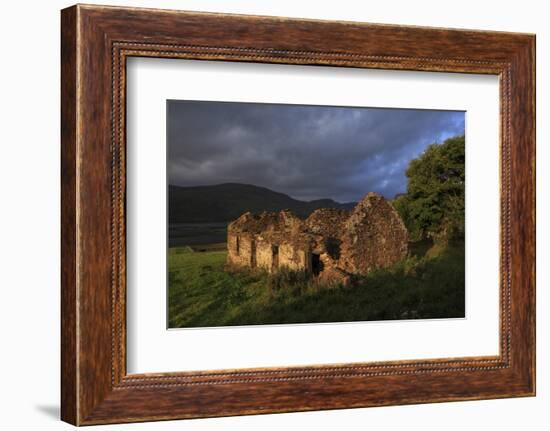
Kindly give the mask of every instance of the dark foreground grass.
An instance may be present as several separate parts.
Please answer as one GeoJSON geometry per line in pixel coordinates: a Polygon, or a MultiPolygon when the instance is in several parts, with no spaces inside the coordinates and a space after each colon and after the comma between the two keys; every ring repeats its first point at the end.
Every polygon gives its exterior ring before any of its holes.
{"type": "Polygon", "coordinates": [[[224,270],[226,255],[224,251],[195,252],[188,247],[169,249],[169,328],[241,325],[360,321],[464,317],[465,287],[464,243],[460,242],[441,249],[418,244],[411,248],[412,256],[389,269],[375,271],[367,276],[358,278],[351,287],[323,287],[303,273],[284,273],[273,276],[258,272],[228,272],[224,270]]]}

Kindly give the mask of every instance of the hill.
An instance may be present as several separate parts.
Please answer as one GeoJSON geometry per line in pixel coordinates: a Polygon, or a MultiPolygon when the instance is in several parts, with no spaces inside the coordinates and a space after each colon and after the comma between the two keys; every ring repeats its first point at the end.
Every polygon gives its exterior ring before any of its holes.
{"type": "Polygon", "coordinates": [[[282,193],[276,192],[267,188],[246,184],[231,183],[219,184],[220,185],[188,187],[169,185],[169,223],[199,223],[232,221],[247,211],[258,213],[265,211],[279,211],[283,209],[289,209],[300,217],[306,217],[317,208],[331,208],[350,209],[355,206],[356,202],[340,203],[330,199],[322,199],[310,201],[300,201],[282,193]]]}

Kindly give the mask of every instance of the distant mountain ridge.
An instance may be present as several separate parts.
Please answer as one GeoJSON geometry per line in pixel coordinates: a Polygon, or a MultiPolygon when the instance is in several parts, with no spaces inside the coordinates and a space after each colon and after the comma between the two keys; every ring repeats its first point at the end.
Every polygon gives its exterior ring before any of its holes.
{"type": "Polygon", "coordinates": [[[219,185],[187,187],[169,185],[168,203],[169,207],[169,223],[199,223],[232,221],[247,211],[254,213],[260,213],[264,211],[279,211],[283,209],[289,209],[298,216],[304,218],[319,208],[328,208],[351,209],[355,206],[357,202],[340,203],[330,199],[322,199],[310,201],[301,201],[293,198],[283,193],[276,192],[267,188],[247,184],[231,183],[217,184],[219,185]]]}

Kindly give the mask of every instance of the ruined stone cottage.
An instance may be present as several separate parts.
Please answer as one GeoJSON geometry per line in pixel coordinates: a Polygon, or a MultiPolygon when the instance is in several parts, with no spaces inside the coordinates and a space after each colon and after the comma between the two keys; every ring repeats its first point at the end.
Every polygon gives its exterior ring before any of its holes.
{"type": "Polygon", "coordinates": [[[374,269],[387,267],[406,257],[408,249],[408,232],[398,213],[388,201],[376,193],[369,193],[351,211],[327,208],[317,209],[305,220],[299,218],[287,209],[276,213],[264,213],[257,215],[247,212],[228,225],[228,253],[227,262],[230,267],[260,268],[272,273],[283,267],[293,270],[303,270],[311,273],[323,282],[347,284],[352,274],[365,274],[374,269]]]}

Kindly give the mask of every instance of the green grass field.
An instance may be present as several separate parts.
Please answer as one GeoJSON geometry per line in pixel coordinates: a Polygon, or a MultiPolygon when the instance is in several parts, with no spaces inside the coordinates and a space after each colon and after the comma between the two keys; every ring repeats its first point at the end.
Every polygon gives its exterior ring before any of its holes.
{"type": "Polygon", "coordinates": [[[248,271],[232,273],[224,271],[226,252],[215,247],[212,251],[194,251],[191,247],[170,248],[169,253],[169,328],[272,324],[385,320],[464,317],[465,287],[464,243],[460,241],[441,250],[426,244],[416,244],[411,247],[411,257],[389,269],[375,271],[367,276],[358,278],[351,287],[322,287],[304,274],[286,273],[270,276],[264,273],[248,271]]]}

